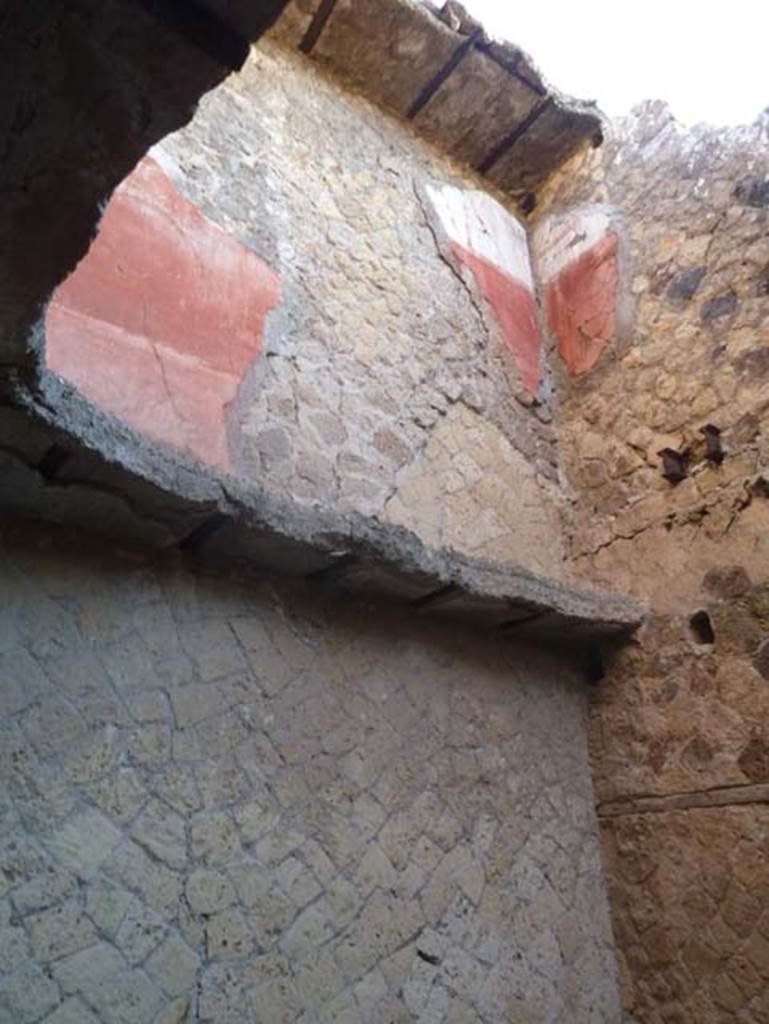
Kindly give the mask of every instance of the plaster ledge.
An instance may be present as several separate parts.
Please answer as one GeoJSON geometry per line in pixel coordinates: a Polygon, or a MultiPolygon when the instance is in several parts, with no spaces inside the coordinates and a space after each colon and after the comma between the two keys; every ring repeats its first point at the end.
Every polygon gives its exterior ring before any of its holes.
{"type": "Polygon", "coordinates": [[[162,451],[119,422],[90,405],[52,374],[44,374],[40,392],[17,386],[0,409],[4,486],[0,494],[0,511],[81,527],[157,550],[181,548],[207,563],[305,579],[319,585],[410,606],[416,614],[461,618],[484,628],[578,645],[629,636],[644,620],[645,607],[631,599],[580,589],[534,574],[519,566],[463,556],[452,550],[428,548],[412,531],[358,515],[347,515],[280,500],[247,483],[215,476],[193,460],[162,451]]]}

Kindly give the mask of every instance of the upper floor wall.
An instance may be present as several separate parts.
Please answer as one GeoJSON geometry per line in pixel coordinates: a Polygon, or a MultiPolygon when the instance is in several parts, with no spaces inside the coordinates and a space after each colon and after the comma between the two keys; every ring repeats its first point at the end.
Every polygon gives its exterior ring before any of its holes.
{"type": "Polygon", "coordinates": [[[543,196],[534,236],[549,320],[567,364],[555,363],[560,399],[559,435],[564,469],[579,506],[570,533],[570,554],[579,576],[648,598],[663,611],[702,598],[702,575],[726,557],[743,565],[759,583],[769,572],[769,507],[765,479],[769,453],[769,126],[765,118],[750,126],[726,130],[700,127],[685,131],[662,104],[648,104],[629,119],[611,124],[603,149],[580,155],[555,178],[543,196]]]}
{"type": "Polygon", "coordinates": [[[562,570],[562,503],[558,486],[551,375],[539,321],[525,231],[502,197],[493,198],[477,179],[416,138],[412,130],[312,68],[305,59],[272,44],[261,44],[242,71],[205,98],[190,125],[163,141],[115,193],[89,255],[54,297],[47,314],[45,359],[48,369],[73,384],[82,395],[152,440],[218,471],[257,483],[271,493],[309,505],[356,512],[411,528],[426,542],[556,575],[562,570]]]}

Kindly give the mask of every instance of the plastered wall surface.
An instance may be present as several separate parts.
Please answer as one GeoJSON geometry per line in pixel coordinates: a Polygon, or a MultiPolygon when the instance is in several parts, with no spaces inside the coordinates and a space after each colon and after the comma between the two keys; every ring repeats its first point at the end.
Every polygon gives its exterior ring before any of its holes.
{"type": "MultiPolygon", "coordinates": [[[[525,234],[512,214],[402,124],[314,70],[302,59],[263,42],[242,71],[204,99],[189,126],[164,140],[151,154],[167,183],[198,215],[193,238],[179,216],[163,228],[181,251],[199,252],[199,268],[178,273],[174,261],[151,270],[175,299],[176,334],[197,336],[220,319],[222,332],[209,331],[201,344],[155,337],[132,320],[127,331],[140,342],[153,383],[132,399],[127,382],[117,406],[99,385],[98,352],[90,352],[87,366],[78,365],[76,347],[56,336],[50,343],[48,366],[78,386],[88,398],[123,416],[158,441],[301,503],[354,511],[410,526],[433,541],[558,575],[563,571],[562,524],[550,378],[536,316],[525,234]],[[260,263],[253,296],[218,289],[206,272],[207,258],[239,246],[242,269],[260,263]],[[255,326],[240,348],[251,356],[221,384],[217,356],[250,321],[255,326]],[[216,375],[216,388],[203,395],[169,373],[167,353],[181,346],[185,372],[195,383],[216,375]],[[471,244],[490,232],[505,242],[515,235],[520,253],[510,265],[501,242],[487,254],[471,244]],[[522,295],[528,305],[525,317],[516,316],[522,295]],[[257,304],[265,324],[248,312],[257,304]]],[[[54,301],[54,310],[66,304],[67,295],[94,291],[93,251],[54,301]]],[[[103,375],[109,376],[115,327],[107,325],[103,375]]],[[[130,263],[130,248],[118,236],[111,244],[130,263]]],[[[148,209],[157,205],[151,189],[142,201],[148,209]]],[[[133,276],[147,283],[146,265],[133,276]]],[[[112,230],[109,212],[102,230],[112,230]]]]}
{"type": "Polygon", "coordinates": [[[2,669],[0,923],[0,1020],[5,1024],[142,1024],[290,1022],[617,1022],[621,1020],[586,750],[584,684],[561,658],[422,623],[381,608],[321,601],[310,587],[302,592],[195,575],[174,561],[157,564],[89,547],[82,537],[5,526],[2,535],[2,669]]]}
{"type": "Polygon", "coordinates": [[[569,537],[570,561],[576,578],[638,595],[650,601],[654,614],[634,645],[615,660],[593,703],[591,748],[628,1009],[639,1022],[757,1022],[769,1020],[769,697],[767,585],[769,581],[769,276],[769,153],[766,117],[749,128],[683,131],[663,105],[649,104],[636,115],[611,127],[604,147],[573,161],[549,187],[535,231],[542,237],[565,218],[607,211],[621,238],[615,303],[600,302],[616,319],[594,362],[559,372],[561,453],[575,502],[569,537]],[[684,454],[679,483],[664,478],[661,451],[684,454]],[[721,453],[710,451],[702,427],[718,427],[721,453]]]}
{"type": "Polygon", "coordinates": [[[228,432],[228,407],[235,398],[244,373],[259,355],[266,316],[281,301],[278,279],[261,260],[205,218],[181,196],[157,162],[146,156],[112,198],[82,270],[73,274],[58,290],[46,313],[46,365],[55,372],[60,372],[98,405],[161,444],[173,445],[226,472],[231,469],[228,432]]]}

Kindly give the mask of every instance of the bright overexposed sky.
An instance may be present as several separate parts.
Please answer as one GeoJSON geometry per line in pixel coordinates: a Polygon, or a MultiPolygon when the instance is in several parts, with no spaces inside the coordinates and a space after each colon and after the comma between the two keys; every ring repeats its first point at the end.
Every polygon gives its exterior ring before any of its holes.
{"type": "Polygon", "coordinates": [[[769,103],[769,0],[552,0],[528,0],[527,4],[506,0],[463,0],[465,8],[479,19],[491,34],[511,41],[528,51],[548,80],[558,89],[581,99],[595,99],[608,115],[623,115],[642,99],[665,99],[678,119],[687,125],[702,120],[718,125],[750,124],[769,103]]]}

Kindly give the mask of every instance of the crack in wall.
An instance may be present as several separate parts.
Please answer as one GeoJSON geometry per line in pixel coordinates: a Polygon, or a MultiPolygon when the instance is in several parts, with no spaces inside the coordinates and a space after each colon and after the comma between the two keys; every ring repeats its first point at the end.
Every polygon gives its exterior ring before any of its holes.
{"type": "Polygon", "coordinates": [[[628,815],[658,813],[666,813],[671,811],[696,810],[718,807],[769,804],[769,782],[710,787],[705,789],[671,793],[651,794],[643,793],[626,795],[620,798],[607,800],[598,804],[597,811],[599,817],[607,818],[628,815]]]}
{"type": "MultiPolygon", "coordinates": [[[[430,232],[434,240],[436,252],[441,260],[461,286],[467,296],[480,324],[487,343],[489,338],[489,329],[485,305],[477,296],[475,287],[469,284],[464,275],[463,271],[458,267],[454,258],[446,254],[444,241],[441,231],[435,226],[434,219],[435,215],[428,200],[424,199],[421,189],[415,180],[412,180],[412,187],[423,217],[423,222],[430,232]]],[[[484,351],[485,346],[479,343],[478,347],[480,351],[484,351]]]]}

